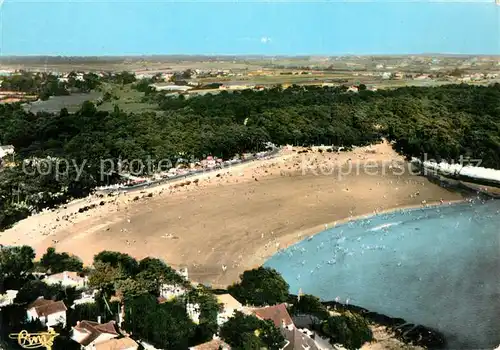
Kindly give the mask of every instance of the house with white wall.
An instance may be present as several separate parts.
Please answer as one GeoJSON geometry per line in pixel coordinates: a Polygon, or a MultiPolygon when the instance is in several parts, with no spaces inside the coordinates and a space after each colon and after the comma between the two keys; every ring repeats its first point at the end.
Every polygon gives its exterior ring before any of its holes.
{"type": "Polygon", "coordinates": [[[72,329],[71,339],[81,344],[83,350],[96,350],[98,344],[106,342],[119,336],[115,328],[115,323],[116,322],[112,321],[102,324],[98,322],[84,320],[82,321],[78,321],[76,325],[72,329]]]}
{"type": "Polygon", "coordinates": [[[98,290],[94,289],[93,291],[89,292],[82,292],[80,298],[74,300],[74,304],[70,307],[74,308],[76,304],[77,305],[89,303],[94,303],[98,292],[98,290]]]}
{"type": "Polygon", "coordinates": [[[15,154],[14,153],[14,146],[10,145],[3,145],[5,146],[0,146],[0,159],[1,159],[9,155],[15,154]]]}
{"type": "Polygon", "coordinates": [[[65,287],[74,287],[77,289],[82,289],[86,287],[88,279],[87,277],[81,277],[78,272],[68,271],[63,271],[63,272],[47,276],[42,280],[44,283],[52,285],[53,284],[60,284],[65,287]]]}
{"type": "Polygon", "coordinates": [[[18,292],[17,290],[6,290],[6,293],[4,294],[0,294],[0,308],[5,306],[13,304],[18,292]]]}
{"type": "Polygon", "coordinates": [[[175,298],[177,298],[185,294],[186,290],[183,286],[175,284],[163,284],[160,288],[160,297],[162,297],[169,301],[175,298]]]}
{"type": "Polygon", "coordinates": [[[200,309],[200,305],[196,303],[195,304],[191,303],[187,303],[186,308],[186,312],[188,316],[195,324],[199,324],[199,320],[201,313],[200,309]]]}
{"type": "Polygon", "coordinates": [[[28,320],[40,320],[44,326],[51,327],[60,324],[62,324],[64,328],[66,325],[66,311],[67,309],[63,301],[59,301],[47,300],[42,297],[40,297],[32,303],[28,305],[27,310],[27,316],[28,320]]]}
{"type": "Polygon", "coordinates": [[[217,321],[219,325],[225,324],[229,318],[233,317],[236,311],[243,311],[243,305],[233,297],[229,294],[216,295],[219,304],[222,304],[222,311],[218,313],[217,321]]]}
{"type": "Polygon", "coordinates": [[[297,349],[304,350],[322,350],[333,349],[333,347],[328,344],[321,344],[315,340],[316,334],[307,329],[298,329],[294,323],[286,308],[286,304],[282,303],[277,305],[261,308],[257,308],[249,309],[256,317],[265,320],[271,320],[280,331],[285,338],[285,346],[280,350],[293,350],[297,349]]]}

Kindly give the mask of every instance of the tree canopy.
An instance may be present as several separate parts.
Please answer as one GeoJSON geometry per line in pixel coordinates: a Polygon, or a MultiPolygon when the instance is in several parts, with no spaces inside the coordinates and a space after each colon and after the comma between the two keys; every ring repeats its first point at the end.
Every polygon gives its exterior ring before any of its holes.
{"type": "Polygon", "coordinates": [[[338,316],[331,316],[321,324],[321,329],[324,335],[329,336],[331,344],[341,344],[349,350],[355,350],[360,348],[364,343],[372,340],[373,336],[372,332],[368,325],[367,321],[362,317],[356,314],[350,312],[346,312],[338,316]]]}
{"type": "Polygon", "coordinates": [[[83,262],[79,258],[75,256],[71,256],[65,252],[61,253],[57,253],[54,247],[48,247],[46,253],[41,257],[40,263],[44,268],[52,274],[67,271],[81,272],[83,268],[83,262]]]}
{"type": "Polygon", "coordinates": [[[273,322],[269,320],[261,320],[252,315],[246,315],[238,311],[236,311],[234,316],[227,321],[221,328],[220,333],[221,338],[234,349],[249,350],[266,348],[270,350],[279,350],[284,346],[285,340],[279,329],[275,326],[273,322]]]}
{"type": "Polygon", "coordinates": [[[241,302],[245,304],[258,306],[279,304],[288,301],[289,285],[276,270],[270,268],[260,267],[255,269],[246,271],[240,276],[240,282],[232,285],[228,289],[229,293],[241,302]]]}
{"type": "Polygon", "coordinates": [[[217,298],[208,290],[202,286],[189,291],[185,299],[191,303],[199,304],[200,308],[200,312],[199,323],[196,327],[195,334],[193,338],[194,343],[203,343],[212,339],[213,335],[217,333],[219,327],[217,322],[220,309],[217,298]]]}
{"type": "Polygon", "coordinates": [[[0,245],[0,294],[4,289],[8,289],[10,284],[17,285],[23,280],[27,278],[28,275],[32,270],[34,266],[33,260],[35,256],[34,250],[29,246],[4,246],[0,245]]]}
{"type": "Polygon", "coordinates": [[[305,294],[306,295],[301,295],[299,299],[295,301],[290,311],[294,314],[301,314],[312,315],[318,317],[319,319],[323,319],[328,317],[328,312],[325,306],[321,302],[319,298],[313,295],[305,294]]]}
{"type": "Polygon", "coordinates": [[[195,333],[195,324],[187,317],[185,306],[177,302],[170,302],[158,304],[155,297],[150,294],[144,294],[126,301],[125,306],[125,319],[123,328],[137,338],[143,339],[156,347],[167,349],[184,349],[188,348],[189,341],[195,333]]]}
{"type": "Polygon", "coordinates": [[[182,278],[177,272],[160,259],[147,257],[139,262],[138,271],[139,271],[136,277],[139,282],[151,293],[158,294],[161,286],[162,285],[167,283],[184,285],[188,282],[182,278]]]}

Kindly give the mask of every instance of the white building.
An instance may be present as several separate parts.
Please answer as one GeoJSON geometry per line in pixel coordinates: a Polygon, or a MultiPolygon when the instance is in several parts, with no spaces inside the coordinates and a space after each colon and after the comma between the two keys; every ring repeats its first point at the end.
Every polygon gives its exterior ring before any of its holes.
{"type": "Polygon", "coordinates": [[[8,70],[2,69],[0,71],[0,76],[9,76],[14,74],[16,72],[12,70],[8,70]]]}
{"type": "Polygon", "coordinates": [[[139,341],[139,342],[145,350],[162,350],[164,349],[159,349],[148,343],[144,341],[139,341]]]}
{"type": "Polygon", "coordinates": [[[80,298],[74,300],[74,305],[73,303],[72,307],[73,309],[75,305],[77,305],[89,303],[93,303],[95,302],[95,298],[98,292],[98,290],[94,290],[91,292],[84,292],[82,293],[80,298]]]}
{"type": "Polygon", "coordinates": [[[181,268],[175,272],[179,273],[178,274],[186,280],[189,280],[188,275],[188,269],[186,266],[185,268],[181,268]]]}
{"type": "Polygon", "coordinates": [[[201,313],[200,309],[200,305],[198,304],[187,303],[186,308],[186,312],[188,316],[195,324],[199,324],[199,320],[201,313]]]}
{"type": "Polygon", "coordinates": [[[64,303],[60,301],[47,300],[42,297],[40,297],[32,303],[27,307],[27,316],[28,320],[40,320],[44,326],[51,327],[60,324],[62,324],[64,328],[66,325],[66,311],[67,309],[64,303]]]}
{"type": "Polygon", "coordinates": [[[152,77],[156,74],[154,73],[136,73],[135,76],[137,80],[144,79],[149,79],[154,78],[152,77]]]}
{"type": "Polygon", "coordinates": [[[227,82],[220,86],[219,89],[224,90],[242,90],[251,89],[255,88],[255,84],[253,84],[245,82],[227,82]]]}
{"type": "Polygon", "coordinates": [[[216,295],[219,304],[223,305],[222,311],[218,313],[217,321],[219,325],[221,325],[228,321],[229,318],[233,317],[235,312],[243,310],[243,305],[233,297],[229,294],[216,295]]]}
{"type": "Polygon", "coordinates": [[[15,298],[16,298],[18,291],[16,290],[7,290],[5,294],[0,294],[0,308],[5,306],[13,304],[15,298]]]}
{"type": "Polygon", "coordinates": [[[119,336],[120,335],[116,332],[114,320],[103,324],[98,322],[88,321],[84,320],[82,321],[78,321],[76,325],[72,329],[72,333],[71,338],[82,346],[82,349],[89,350],[98,350],[97,346],[98,344],[106,342],[119,336]]]}
{"type": "Polygon", "coordinates": [[[162,297],[169,301],[175,298],[177,298],[185,294],[187,290],[183,287],[178,285],[172,284],[163,284],[160,288],[160,297],[162,297]]]}
{"type": "Polygon", "coordinates": [[[265,320],[271,320],[280,331],[285,338],[285,346],[280,350],[292,350],[296,349],[307,350],[322,350],[333,349],[333,347],[327,343],[322,345],[317,342],[314,338],[316,337],[315,333],[305,329],[298,329],[293,322],[293,321],[286,308],[286,304],[282,303],[277,305],[262,308],[250,309],[250,311],[258,318],[265,320]]]}
{"type": "Polygon", "coordinates": [[[393,75],[389,72],[384,72],[382,75],[382,79],[386,79],[386,80],[391,78],[392,76],[393,75]]]}
{"type": "Polygon", "coordinates": [[[66,271],[48,276],[43,279],[46,284],[59,284],[59,282],[62,286],[69,287],[74,287],[78,289],[86,288],[87,282],[87,277],[81,277],[77,272],[66,271]]]}
{"type": "Polygon", "coordinates": [[[10,145],[3,145],[5,146],[0,146],[0,159],[1,159],[9,155],[15,154],[14,153],[14,146],[10,145]]]}
{"type": "Polygon", "coordinates": [[[153,88],[157,91],[173,91],[182,92],[187,91],[193,88],[192,86],[172,85],[166,85],[154,84],[148,85],[153,88]]]}

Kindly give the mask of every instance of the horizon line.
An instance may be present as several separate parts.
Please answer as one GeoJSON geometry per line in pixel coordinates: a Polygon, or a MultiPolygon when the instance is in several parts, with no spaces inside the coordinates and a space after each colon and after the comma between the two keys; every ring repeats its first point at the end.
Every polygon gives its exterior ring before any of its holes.
{"type": "Polygon", "coordinates": [[[270,58],[269,59],[282,57],[287,58],[302,58],[306,57],[313,58],[351,57],[400,57],[423,56],[440,56],[449,57],[453,56],[470,57],[500,57],[500,53],[495,54],[493,53],[473,53],[429,52],[427,53],[390,53],[358,54],[349,53],[341,54],[268,54],[193,54],[126,54],[120,55],[116,54],[102,55],[56,55],[38,54],[16,55],[4,55],[0,54],[0,60],[10,59],[57,58],[65,59],[80,58],[92,58],[96,59],[109,58],[115,59],[122,58],[150,58],[173,57],[178,57],[195,58],[195,57],[208,58],[270,58]]]}

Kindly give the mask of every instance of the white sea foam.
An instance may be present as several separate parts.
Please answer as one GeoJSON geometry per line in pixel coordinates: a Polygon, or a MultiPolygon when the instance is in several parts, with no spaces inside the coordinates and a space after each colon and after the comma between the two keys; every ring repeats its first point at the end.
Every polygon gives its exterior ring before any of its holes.
{"type": "Polygon", "coordinates": [[[379,231],[385,228],[389,228],[388,227],[400,225],[402,222],[403,221],[398,221],[400,222],[387,223],[380,225],[374,227],[368,230],[369,231],[379,231]]]}

